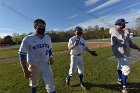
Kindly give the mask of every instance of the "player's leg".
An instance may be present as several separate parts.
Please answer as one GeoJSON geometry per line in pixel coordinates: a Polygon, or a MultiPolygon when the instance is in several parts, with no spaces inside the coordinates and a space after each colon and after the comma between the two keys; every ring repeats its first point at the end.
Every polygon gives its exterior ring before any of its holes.
{"type": "Polygon", "coordinates": [[[78,69],[78,73],[80,81],[80,86],[85,90],[87,90],[86,86],[84,85],[83,80],[84,68],[84,62],[82,56],[83,55],[79,56],[78,57],[79,60],[77,64],[78,69]]]}
{"type": "Polygon", "coordinates": [[[32,77],[30,78],[29,79],[29,85],[31,88],[32,93],[36,93],[38,82],[39,82],[40,72],[37,66],[33,65],[29,65],[29,68],[28,68],[31,72],[32,73],[32,77]]]}
{"type": "Polygon", "coordinates": [[[120,78],[122,78],[121,82],[122,92],[125,92],[123,93],[127,92],[126,89],[126,87],[127,77],[130,72],[130,66],[126,59],[127,58],[119,58],[120,63],[121,65],[122,77],[120,78]]]}
{"type": "Polygon", "coordinates": [[[75,73],[76,73],[77,67],[77,57],[72,55],[71,58],[70,67],[69,72],[66,78],[66,84],[69,86],[71,76],[75,73]]]}
{"type": "Polygon", "coordinates": [[[121,84],[122,76],[121,66],[120,61],[118,61],[117,72],[118,72],[118,76],[117,83],[120,84],[121,84]]]}
{"type": "Polygon", "coordinates": [[[78,74],[80,79],[80,83],[84,82],[83,81],[83,77],[84,69],[84,62],[81,54],[79,57],[78,55],[78,64],[77,62],[78,74]]]}
{"type": "Polygon", "coordinates": [[[52,70],[50,65],[49,64],[45,64],[43,67],[42,72],[43,79],[45,83],[46,88],[48,93],[56,93],[55,90],[55,88],[53,78],[52,70]]]}

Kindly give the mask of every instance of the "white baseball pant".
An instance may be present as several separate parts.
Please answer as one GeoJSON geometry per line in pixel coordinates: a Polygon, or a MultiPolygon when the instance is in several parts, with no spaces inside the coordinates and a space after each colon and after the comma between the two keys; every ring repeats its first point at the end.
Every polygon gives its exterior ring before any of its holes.
{"type": "Polygon", "coordinates": [[[130,72],[130,66],[126,58],[118,58],[118,64],[117,69],[122,71],[123,74],[127,76],[130,72]]]}
{"type": "Polygon", "coordinates": [[[76,74],[77,68],[78,70],[78,74],[83,74],[84,72],[84,63],[82,55],[77,56],[79,55],[71,55],[71,60],[70,64],[69,75],[72,76],[75,72],[76,74]]]}
{"type": "Polygon", "coordinates": [[[46,88],[48,93],[55,91],[55,88],[53,80],[52,72],[51,67],[48,63],[44,63],[44,64],[30,65],[29,66],[28,70],[29,69],[30,72],[31,70],[32,76],[29,80],[29,86],[33,87],[37,87],[40,77],[41,76],[42,76],[45,83],[46,88]]]}

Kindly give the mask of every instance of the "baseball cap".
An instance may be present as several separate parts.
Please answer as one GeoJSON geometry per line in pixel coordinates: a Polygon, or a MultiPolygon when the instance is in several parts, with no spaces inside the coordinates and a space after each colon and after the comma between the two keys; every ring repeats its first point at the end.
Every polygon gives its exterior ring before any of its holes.
{"type": "Polygon", "coordinates": [[[37,23],[41,23],[45,25],[46,25],[45,21],[41,19],[36,19],[34,22],[34,28],[37,28],[35,27],[39,24],[37,23]]]}
{"type": "Polygon", "coordinates": [[[115,24],[127,24],[129,22],[124,21],[126,20],[122,18],[123,19],[118,19],[115,24]]]}
{"type": "Polygon", "coordinates": [[[74,30],[77,31],[83,31],[82,27],[78,26],[77,27],[76,26],[74,30]]]}

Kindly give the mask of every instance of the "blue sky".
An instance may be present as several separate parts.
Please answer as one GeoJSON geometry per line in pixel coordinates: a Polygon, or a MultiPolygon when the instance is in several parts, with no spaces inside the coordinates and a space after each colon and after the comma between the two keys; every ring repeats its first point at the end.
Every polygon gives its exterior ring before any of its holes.
{"type": "Polygon", "coordinates": [[[25,33],[34,32],[33,24],[33,20],[40,18],[45,20],[47,24],[46,26],[47,30],[58,30],[63,31],[67,30],[76,26],[81,26],[85,28],[89,26],[99,25],[100,26],[109,27],[113,26],[115,21],[119,18],[124,18],[129,22],[128,26],[131,27],[135,27],[135,24],[136,18],[140,17],[140,0],[0,0],[0,37],[2,37],[6,35],[10,35],[13,33],[18,33],[20,34],[25,33]]]}

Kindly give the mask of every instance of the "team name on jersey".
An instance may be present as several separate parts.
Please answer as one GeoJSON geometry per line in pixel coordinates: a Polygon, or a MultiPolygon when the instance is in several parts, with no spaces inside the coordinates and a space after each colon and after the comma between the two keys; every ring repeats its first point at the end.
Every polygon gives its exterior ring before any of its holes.
{"type": "Polygon", "coordinates": [[[49,45],[47,44],[38,44],[32,47],[33,49],[34,50],[46,47],[47,48],[49,48],[49,45]]]}
{"type": "Polygon", "coordinates": [[[79,42],[80,45],[85,46],[85,44],[81,42],[79,42]]]}

